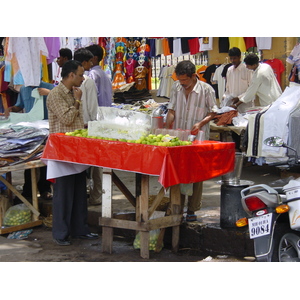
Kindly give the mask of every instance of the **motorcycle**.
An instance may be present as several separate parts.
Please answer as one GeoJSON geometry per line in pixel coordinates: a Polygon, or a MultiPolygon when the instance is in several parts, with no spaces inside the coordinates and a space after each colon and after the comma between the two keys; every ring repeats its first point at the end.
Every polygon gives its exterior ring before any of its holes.
{"type": "MultiPolygon", "coordinates": [[[[285,186],[274,187],[264,184],[254,185],[241,190],[241,200],[242,206],[249,217],[242,218],[236,221],[236,227],[243,227],[248,225],[250,239],[254,240],[254,249],[256,261],[263,262],[268,262],[272,261],[279,262],[300,262],[300,178],[290,180],[285,186]]],[[[287,168],[300,166],[300,162],[296,150],[286,145],[280,137],[270,137],[263,142],[267,145],[274,147],[285,147],[291,150],[295,153],[294,157],[290,157],[286,162],[272,163],[273,166],[284,166],[287,168]]]]}

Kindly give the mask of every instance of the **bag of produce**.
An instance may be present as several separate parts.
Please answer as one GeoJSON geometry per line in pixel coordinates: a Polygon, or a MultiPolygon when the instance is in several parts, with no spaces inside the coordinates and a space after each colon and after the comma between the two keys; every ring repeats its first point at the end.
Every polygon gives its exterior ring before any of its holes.
{"type": "MultiPolygon", "coordinates": [[[[155,230],[150,231],[149,244],[149,250],[155,250],[157,241],[160,231],[159,229],[155,230]]],[[[140,249],[140,231],[136,236],[133,245],[134,249],[140,249]]],[[[162,246],[163,248],[163,245],[162,246]]]]}
{"type": "MultiPolygon", "coordinates": [[[[149,250],[155,250],[156,248],[156,244],[160,233],[160,229],[155,229],[157,230],[151,230],[149,233],[149,250]]],[[[140,249],[140,241],[141,243],[140,237],[140,233],[138,233],[135,238],[133,245],[134,249],[140,249]]],[[[161,211],[155,211],[151,217],[150,219],[154,219],[162,217],[165,215],[165,212],[161,211]]],[[[163,248],[163,245],[162,246],[163,248]]]]}
{"type": "Polygon", "coordinates": [[[21,225],[30,222],[32,217],[31,214],[32,214],[30,209],[24,204],[19,204],[10,207],[5,214],[3,222],[3,225],[8,226],[12,226],[21,225]]]}

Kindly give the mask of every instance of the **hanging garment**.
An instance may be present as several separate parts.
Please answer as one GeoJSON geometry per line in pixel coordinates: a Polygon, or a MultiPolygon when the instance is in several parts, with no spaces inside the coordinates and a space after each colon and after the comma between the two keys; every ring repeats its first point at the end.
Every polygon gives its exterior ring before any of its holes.
{"type": "MultiPolygon", "coordinates": [[[[298,78],[300,81],[300,44],[299,44],[295,46],[286,60],[289,64],[295,65],[296,68],[298,72],[298,78]]],[[[290,81],[294,82],[298,82],[294,79],[290,80],[290,81]]],[[[294,72],[296,73],[295,70],[294,72]]]]}
{"type": "Polygon", "coordinates": [[[263,62],[269,64],[272,68],[274,72],[276,78],[279,84],[281,84],[281,74],[284,72],[285,68],[281,60],[274,58],[276,59],[267,60],[263,62]]]}
{"type": "Polygon", "coordinates": [[[138,90],[147,89],[147,84],[146,77],[148,73],[148,69],[146,67],[142,66],[138,66],[134,71],[135,82],[135,88],[138,90]]]}
{"type": "Polygon", "coordinates": [[[199,42],[200,46],[199,51],[206,51],[213,50],[213,37],[201,37],[199,40],[199,42]]]}
{"type": "Polygon", "coordinates": [[[60,42],[60,38],[58,37],[44,37],[45,42],[48,50],[47,63],[48,64],[52,63],[58,56],[59,58],[59,51],[61,47],[60,42]]]}
{"type": "Polygon", "coordinates": [[[190,52],[191,55],[195,55],[195,54],[199,53],[200,49],[199,51],[200,47],[199,38],[192,38],[194,39],[189,39],[188,41],[190,52]]]}
{"type": "Polygon", "coordinates": [[[126,82],[129,83],[134,82],[134,70],[137,66],[138,65],[137,61],[132,58],[130,58],[125,61],[125,72],[126,82]]]}
{"type": "Polygon", "coordinates": [[[222,98],[223,95],[225,91],[225,85],[226,81],[224,77],[222,77],[222,72],[224,68],[224,66],[226,65],[222,64],[216,70],[213,76],[213,81],[217,83],[218,87],[218,93],[219,99],[222,98]]]}
{"type": "Polygon", "coordinates": [[[219,47],[219,53],[228,53],[229,49],[229,38],[227,37],[219,37],[218,43],[219,47]]]}
{"type": "Polygon", "coordinates": [[[198,77],[199,80],[205,82],[207,82],[205,78],[203,77],[206,69],[207,69],[207,66],[205,65],[199,65],[201,66],[196,66],[196,73],[198,77]]]}
{"type": "MultiPolygon", "coordinates": [[[[12,62],[13,84],[19,85],[32,86],[38,86],[40,82],[41,78],[41,54],[47,56],[48,56],[48,50],[45,43],[44,38],[40,37],[10,37],[8,42],[7,55],[7,59],[12,62]],[[14,56],[17,61],[11,61],[14,56]]],[[[10,82],[10,73],[9,76],[9,80],[10,82]]],[[[8,72],[12,71],[10,69],[8,72]]]]}
{"type": "Polygon", "coordinates": [[[174,51],[173,53],[174,57],[178,57],[183,55],[182,53],[181,44],[181,40],[179,37],[178,39],[174,39],[173,42],[173,51],[174,51]]]}
{"type": "Polygon", "coordinates": [[[244,39],[247,51],[250,48],[257,47],[256,40],[256,38],[254,37],[244,37],[244,39]]]}
{"type": "Polygon", "coordinates": [[[272,47],[272,37],[256,37],[256,42],[258,51],[259,50],[270,50],[272,47]]]}
{"type": "Polygon", "coordinates": [[[159,73],[160,83],[159,88],[157,92],[157,96],[170,98],[170,96],[172,85],[174,82],[172,76],[174,72],[175,68],[174,66],[167,67],[169,66],[164,66],[166,67],[161,68],[160,75],[159,73]]]}
{"type": "Polygon", "coordinates": [[[235,47],[239,48],[241,52],[246,52],[246,47],[245,42],[243,37],[229,37],[229,40],[230,48],[235,47]]]}
{"type": "Polygon", "coordinates": [[[211,85],[213,88],[215,92],[216,98],[219,98],[218,91],[218,85],[213,82],[213,78],[215,71],[219,65],[213,64],[209,66],[208,66],[204,73],[203,77],[206,79],[207,83],[211,85]]]}
{"type": "Polygon", "coordinates": [[[116,66],[116,70],[113,77],[112,83],[112,87],[113,89],[117,89],[120,88],[126,84],[125,76],[124,75],[122,69],[122,63],[117,63],[116,66]]]}
{"type": "Polygon", "coordinates": [[[169,43],[167,38],[163,38],[162,40],[162,44],[163,52],[164,56],[172,55],[171,54],[169,46],[169,43]]]}

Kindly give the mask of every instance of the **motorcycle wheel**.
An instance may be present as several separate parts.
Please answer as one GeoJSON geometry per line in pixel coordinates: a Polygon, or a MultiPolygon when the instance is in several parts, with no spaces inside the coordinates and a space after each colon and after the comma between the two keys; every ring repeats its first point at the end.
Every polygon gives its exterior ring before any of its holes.
{"type": "Polygon", "coordinates": [[[280,240],[278,250],[278,258],[279,262],[300,262],[300,250],[299,252],[300,241],[299,243],[300,238],[298,234],[289,232],[291,233],[288,233],[284,234],[280,240]]]}

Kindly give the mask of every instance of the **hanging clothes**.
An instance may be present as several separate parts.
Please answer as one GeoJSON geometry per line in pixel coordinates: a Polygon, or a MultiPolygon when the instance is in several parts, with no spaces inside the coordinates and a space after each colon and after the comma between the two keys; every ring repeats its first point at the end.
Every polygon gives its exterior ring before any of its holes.
{"type": "Polygon", "coordinates": [[[45,41],[43,37],[9,37],[8,44],[6,56],[6,64],[7,68],[5,70],[6,75],[4,80],[10,82],[11,78],[11,74],[13,74],[13,84],[17,85],[34,86],[38,86],[40,82],[41,78],[41,55],[48,56],[48,50],[45,41]]]}
{"type": "Polygon", "coordinates": [[[256,37],[256,42],[258,51],[259,50],[270,50],[272,47],[272,37],[256,37]]]}
{"type": "Polygon", "coordinates": [[[200,52],[205,51],[213,50],[213,37],[203,37],[199,38],[200,47],[199,50],[200,52]]]}
{"type": "Polygon", "coordinates": [[[230,48],[236,47],[240,49],[241,52],[246,52],[246,47],[245,42],[243,37],[229,37],[229,40],[230,48]]]}
{"type": "Polygon", "coordinates": [[[175,67],[173,66],[165,66],[161,68],[159,76],[160,80],[160,84],[157,92],[157,96],[161,97],[165,97],[170,98],[171,89],[174,82],[174,80],[172,77],[173,74],[175,70],[175,67]]]}
{"type": "Polygon", "coordinates": [[[213,76],[213,81],[217,83],[218,87],[218,93],[219,99],[222,98],[223,95],[225,91],[225,86],[226,82],[224,77],[222,75],[223,70],[225,66],[225,64],[222,64],[217,68],[213,76]]]}
{"type": "Polygon", "coordinates": [[[174,57],[178,57],[183,55],[181,45],[181,39],[179,38],[175,39],[173,41],[173,51],[174,51],[173,53],[174,57]]]}
{"type": "Polygon", "coordinates": [[[295,68],[292,69],[292,72],[295,74],[291,74],[290,77],[296,74],[296,69],[297,71],[298,77],[297,79],[299,80],[296,80],[292,78],[289,80],[292,82],[299,82],[300,80],[300,44],[299,44],[295,46],[288,57],[287,57],[286,61],[290,64],[294,65],[295,68]]]}
{"type": "Polygon", "coordinates": [[[134,71],[135,85],[136,89],[140,90],[145,89],[147,89],[147,84],[146,77],[148,73],[148,69],[146,67],[142,66],[137,66],[134,71]]]}
{"type": "Polygon", "coordinates": [[[203,77],[206,79],[207,83],[211,85],[215,91],[216,98],[219,98],[218,91],[218,86],[217,84],[213,82],[213,77],[216,70],[220,65],[215,64],[211,64],[213,65],[208,66],[204,73],[203,77]]]}
{"type": "Polygon", "coordinates": [[[256,40],[256,38],[254,37],[244,37],[244,39],[247,51],[250,47],[251,48],[257,47],[256,40]]]}
{"type": "Polygon", "coordinates": [[[205,69],[206,71],[207,67],[206,65],[196,65],[196,73],[198,77],[199,80],[205,82],[207,82],[205,78],[204,77],[205,69]]]}
{"type": "Polygon", "coordinates": [[[112,87],[113,89],[117,89],[120,88],[126,84],[126,82],[125,77],[123,71],[123,66],[122,62],[118,62],[116,65],[116,67],[114,75],[112,82],[112,87]]]}
{"type": "Polygon", "coordinates": [[[218,43],[219,47],[219,53],[228,53],[229,49],[229,38],[227,37],[219,37],[218,43]]]}
{"type": "Polygon", "coordinates": [[[284,71],[285,69],[284,65],[280,59],[279,59],[273,58],[275,59],[270,59],[263,62],[269,64],[272,68],[274,72],[276,78],[279,84],[281,84],[281,75],[284,71]]]}

